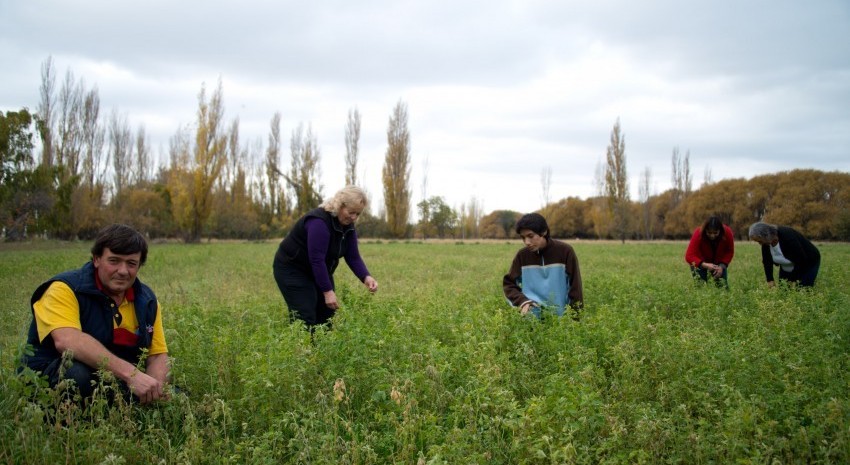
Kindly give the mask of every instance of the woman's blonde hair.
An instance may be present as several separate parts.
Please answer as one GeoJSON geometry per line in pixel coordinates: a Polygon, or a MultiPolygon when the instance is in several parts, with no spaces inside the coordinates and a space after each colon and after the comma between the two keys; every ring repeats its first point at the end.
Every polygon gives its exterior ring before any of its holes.
{"type": "Polygon", "coordinates": [[[365,209],[368,201],[365,192],[359,187],[352,185],[348,185],[340,190],[332,197],[323,202],[320,207],[329,212],[332,216],[336,216],[342,207],[360,207],[365,209]]]}

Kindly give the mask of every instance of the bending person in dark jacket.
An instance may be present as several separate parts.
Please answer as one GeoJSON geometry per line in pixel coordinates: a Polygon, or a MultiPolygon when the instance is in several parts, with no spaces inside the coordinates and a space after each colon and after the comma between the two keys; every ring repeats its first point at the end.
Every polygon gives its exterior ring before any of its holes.
{"type": "Polygon", "coordinates": [[[370,274],[359,253],[357,236],[354,225],[367,204],[365,192],[356,186],[347,186],[336,193],[333,197],[300,218],[280,244],[273,262],[274,277],[290,312],[290,319],[300,319],[310,328],[328,322],[340,305],[335,290],[333,275],[339,263],[340,258],[344,258],[348,266],[372,293],[377,291],[378,283],[370,274]]]}
{"type": "Polygon", "coordinates": [[[577,312],[583,305],[583,296],[582,283],[577,256],[569,244],[551,238],[547,222],[541,214],[529,213],[520,218],[516,225],[516,231],[521,236],[525,247],[517,252],[508,272],[503,279],[503,289],[506,299],[524,315],[530,312],[537,316],[541,316],[541,306],[554,307],[556,314],[563,315],[567,304],[577,312]]]}
{"type": "Polygon", "coordinates": [[[800,233],[792,228],[784,226],[779,226],[762,222],[758,222],[751,225],[749,229],[749,238],[761,245],[762,259],[766,279],[769,286],[774,286],[773,265],[780,266],[779,279],[794,282],[803,287],[812,287],[818,274],[820,263],[820,254],[817,248],[800,233]]]}
{"type": "Polygon", "coordinates": [[[102,368],[114,374],[122,388],[130,392],[144,404],[167,398],[168,356],[160,309],[153,291],[137,279],[137,273],[146,260],[148,248],[144,237],[132,227],[115,224],[100,231],[91,250],[92,260],[79,269],[61,273],[41,285],[31,297],[32,320],[27,343],[33,347],[33,353],[23,356],[23,364],[46,376],[51,386],[56,386],[61,379],[73,379],[84,401],[93,394],[98,369],[102,368]],[[73,355],[70,365],[63,366],[63,354],[67,351],[73,355]],[[137,368],[145,350],[144,372],[137,368]]]}

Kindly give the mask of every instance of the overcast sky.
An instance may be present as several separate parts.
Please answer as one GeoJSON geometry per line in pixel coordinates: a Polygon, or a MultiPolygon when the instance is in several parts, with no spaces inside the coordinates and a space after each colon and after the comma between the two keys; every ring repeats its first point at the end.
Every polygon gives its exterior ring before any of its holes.
{"type": "Polygon", "coordinates": [[[501,208],[525,212],[540,208],[543,199],[542,172],[551,167],[550,199],[594,196],[594,175],[604,158],[614,123],[620,119],[632,195],[636,199],[640,173],[650,167],[655,194],[670,188],[672,150],[689,153],[695,188],[702,184],[708,171],[714,181],[803,168],[850,172],[850,4],[847,0],[577,1],[498,0],[406,1],[220,1],[0,0],[0,110],[37,109],[41,64],[51,56],[60,86],[67,70],[99,90],[102,115],[116,109],[127,116],[133,129],[143,124],[157,154],[181,125],[194,124],[200,86],[212,89],[221,78],[227,120],[239,117],[242,141],[266,145],[271,117],[280,111],[287,167],[289,138],[298,124],[311,125],[320,147],[323,194],[330,195],[344,184],[345,125],[349,109],[357,108],[363,116],[358,176],[372,197],[376,212],[382,202],[381,172],[387,144],[386,131],[393,108],[400,100],[407,105],[411,139],[413,208],[422,197],[423,175],[427,175],[427,196],[442,196],[455,208],[476,196],[486,212],[501,208]]]}

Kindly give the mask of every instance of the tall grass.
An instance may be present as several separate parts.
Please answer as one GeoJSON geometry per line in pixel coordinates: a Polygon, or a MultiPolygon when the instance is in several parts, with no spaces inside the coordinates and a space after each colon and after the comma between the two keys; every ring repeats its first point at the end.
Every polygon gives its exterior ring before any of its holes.
{"type": "Polygon", "coordinates": [[[381,289],[370,296],[343,265],[336,276],[342,307],[330,332],[319,331],[313,340],[300,326],[290,324],[270,270],[276,243],[154,244],[139,277],[154,288],[162,302],[175,382],[184,390],[170,402],[152,407],[97,402],[84,412],[29,376],[14,373],[30,316],[27,302],[33,289],[51,274],[83,264],[89,244],[0,245],[0,299],[5,317],[0,320],[0,462],[29,463],[689,463],[850,463],[850,293],[847,286],[850,245],[819,244],[824,259],[817,285],[812,292],[765,287],[757,245],[740,243],[730,271],[730,290],[694,284],[683,260],[685,243],[575,243],[584,278],[586,307],[579,321],[554,318],[541,321],[521,317],[505,304],[500,281],[520,243],[514,242],[444,244],[390,242],[361,244],[362,252],[381,289]]]}

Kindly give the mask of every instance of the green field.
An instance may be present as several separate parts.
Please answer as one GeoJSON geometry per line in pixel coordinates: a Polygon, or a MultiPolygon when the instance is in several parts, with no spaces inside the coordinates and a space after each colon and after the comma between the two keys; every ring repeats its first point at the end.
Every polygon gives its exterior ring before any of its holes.
{"type": "Polygon", "coordinates": [[[378,242],[361,244],[361,251],[381,290],[370,296],[343,264],[336,274],[342,306],[333,331],[317,333],[313,343],[305,330],[290,324],[270,269],[277,243],[154,244],[139,277],[156,291],[162,304],[176,383],[186,392],[155,408],[120,405],[108,410],[100,403],[85,411],[59,403],[53,390],[36,389],[15,374],[15,360],[22,347],[30,317],[28,302],[34,287],[53,274],[83,264],[90,244],[0,244],[0,463],[150,464],[155,463],[405,463],[409,464],[522,463],[850,463],[850,244],[818,244],[824,260],[814,292],[765,286],[757,244],[740,242],[730,270],[730,291],[694,284],[683,258],[685,243],[633,243],[573,242],[581,263],[586,307],[580,319],[525,319],[506,306],[500,282],[520,242],[479,243],[378,242]]]}

